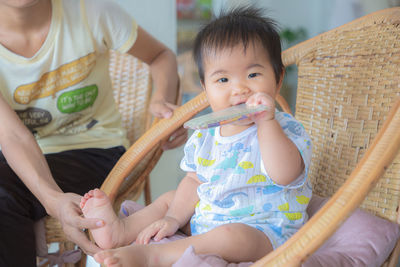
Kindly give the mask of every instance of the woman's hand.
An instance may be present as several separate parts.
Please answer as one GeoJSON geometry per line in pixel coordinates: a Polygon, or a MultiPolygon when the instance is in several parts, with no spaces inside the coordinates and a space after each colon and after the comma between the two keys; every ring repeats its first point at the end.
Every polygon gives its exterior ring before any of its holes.
{"type": "Polygon", "coordinates": [[[136,243],[139,244],[148,244],[151,238],[154,237],[155,242],[156,241],[160,241],[162,238],[170,236],[174,234],[178,231],[179,227],[179,223],[175,218],[167,216],[164,217],[164,218],[157,221],[151,224],[139,233],[138,238],[137,236],[136,243]]]}
{"type": "Polygon", "coordinates": [[[162,100],[152,100],[150,103],[150,111],[155,117],[164,118],[171,118],[173,114],[173,110],[177,108],[177,106],[162,100]]]}
{"type": "Polygon", "coordinates": [[[78,245],[87,255],[92,255],[102,250],[88,239],[86,234],[84,233],[83,229],[95,229],[103,226],[104,222],[99,219],[88,219],[81,216],[82,214],[81,210],[79,206],[81,196],[73,193],[64,193],[57,201],[55,216],[61,223],[64,232],[67,238],[78,245]]]}
{"type": "MultiPolygon", "coordinates": [[[[152,101],[150,105],[150,111],[154,116],[162,118],[168,118],[172,117],[173,113],[173,112],[178,106],[172,104],[164,101],[152,101]]],[[[172,149],[178,147],[182,145],[187,141],[188,137],[188,131],[182,127],[181,127],[175,131],[162,146],[162,150],[167,150],[172,149]]]]}

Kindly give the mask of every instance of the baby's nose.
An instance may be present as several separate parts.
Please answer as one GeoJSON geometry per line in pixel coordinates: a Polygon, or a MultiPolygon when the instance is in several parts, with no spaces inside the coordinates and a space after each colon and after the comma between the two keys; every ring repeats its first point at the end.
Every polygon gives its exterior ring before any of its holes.
{"type": "Polygon", "coordinates": [[[235,85],[233,89],[233,94],[236,95],[245,95],[249,93],[251,91],[249,87],[244,84],[237,84],[239,85],[235,85]]]}

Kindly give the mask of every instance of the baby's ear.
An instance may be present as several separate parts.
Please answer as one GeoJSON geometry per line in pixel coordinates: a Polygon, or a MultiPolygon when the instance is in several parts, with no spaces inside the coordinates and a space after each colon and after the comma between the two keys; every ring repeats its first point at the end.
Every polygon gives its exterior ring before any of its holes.
{"type": "Polygon", "coordinates": [[[205,86],[204,81],[201,81],[200,79],[200,84],[203,90],[205,91],[205,86]]]}
{"type": "Polygon", "coordinates": [[[281,73],[279,82],[277,84],[277,89],[276,94],[279,94],[281,88],[283,83],[285,73],[285,69],[283,69],[281,73]]]}

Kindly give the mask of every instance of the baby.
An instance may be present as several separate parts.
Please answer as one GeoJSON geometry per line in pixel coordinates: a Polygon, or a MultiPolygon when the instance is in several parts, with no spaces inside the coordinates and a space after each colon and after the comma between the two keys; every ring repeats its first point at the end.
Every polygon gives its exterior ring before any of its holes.
{"type": "Polygon", "coordinates": [[[231,262],[256,261],[281,245],[297,231],[307,220],[306,208],[311,197],[311,187],[307,177],[311,156],[311,141],[301,124],[288,114],[276,111],[274,100],[280,89],[284,74],[284,67],[281,60],[281,43],[274,21],[263,16],[263,11],[252,7],[239,7],[219,16],[200,31],[195,41],[194,57],[198,67],[201,82],[213,111],[217,111],[236,105],[244,103],[250,106],[262,104],[268,107],[267,111],[254,115],[247,119],[209,129],[195,131],[185,146],[184,153],[180,166],[187,173],[180,183],[176,191],[165,193],[152,204],[124,219],[120,219],[116,216],[106,195],[98,189],[92,190],[83,197],[81,205],[85,217],[103,219],[106,226],[91,231],[96,243],[105,250],[95,255],[96,261],[111,266],[170,266],[192,245],[198,254],[216,254],[231,262]],[[172,242],[160,244],[147,244],[151,238],[157,241],[174,234],[180,229],[189,237],[172,242]]]}

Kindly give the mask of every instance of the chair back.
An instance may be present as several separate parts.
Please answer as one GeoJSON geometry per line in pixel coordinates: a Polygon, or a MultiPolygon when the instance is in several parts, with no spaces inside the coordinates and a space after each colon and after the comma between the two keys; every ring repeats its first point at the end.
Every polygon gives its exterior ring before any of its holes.
{"type": "MultiPolygon", "coordinates": [[[[312,180],[314,193],[326,197],[332,196],[348,177],[369,146],[383,124],[389,110],[400,94],[400,8],[393,8],[377,12],[325,33],[289,49],[282,54],[285,66],[296,64],[298,68],[298,84],[295,116],[304,126],[311,136],[313,144],[313,156],[309,174],[312,180]]],[[[375,186],[361,206],[376,215],[400,223],[397,212],[400,199],[400,157],[397,156],[384,175],[375,186]]]]}
{"type": "Polygon", "coordinates": [[[127,131],[127,136],[130,142],[133,143],[149,128],[151,117],[149,114],[148,109],[152,91],[152,85],[150,71],[148,65],[142,62],[138,59],[128,54],[121,54],[110,50],[110,61],[109,70],[114,94],[114,98],[117,105],[118,109],[122,116],[122,122],[124,127],[127,131]]]}
{"type": "MultiPolygon", "coordinates": [[[[127,136],[131,144],[138,140],[152,125],[152,117],[149,112],[149,107],[152,91],[152,83],[150,70],[148,65],[136,58],[128,54],[121,54],[110,50],[110,63],[109,70],[115,99],[118,109],[122,116],[122,123],[127,132],[127,136]]],[[[142,192],[145,188],[145,200],[148,205],[151,201],[151,197],[149,181],[149,175],[151,171],[155,166],[162,154],[162,150],[158,144],[150,151],[147,154],[136,167],[129,172],[122,175],[123,182],[120,186],[114,200],[114,208],[118,210],[122,201],[126,199],[137,200],[142,192]]],[[[117,173],[112,171],[114,175],[117,173]]]]}

